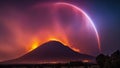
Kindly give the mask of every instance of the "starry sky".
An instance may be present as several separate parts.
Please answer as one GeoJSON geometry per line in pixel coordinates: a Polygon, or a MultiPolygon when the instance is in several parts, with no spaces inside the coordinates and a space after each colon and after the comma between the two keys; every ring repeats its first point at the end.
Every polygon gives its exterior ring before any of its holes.
{"type": "MultiPolygon", "coordinates": [[[[38,31],[38,26],[35,25],[41,25],[41,24],[30,24],[33,26],[26,27],[26,25],[27,25],[33,21],[34,15],[33,16],[29,22],[28,24],[27,17],[23,14],[31,14],[23,11],[30,6],[37,3],[55,2],[65,2],[73,4],[79,7],[87,13],[93,21],[99,34],[100,40],[101,45],[102,53],[106,54],[110,54],[114,51],[118,49],[120,50],[120,46],[119,37],[120,32],[119,28],[120,24],[120,18],[119,20],[120,14],[119,15],[120,9],[120,2],[116,0],[115,1],[109,0],[101,1],[103,0],[1,0],[0,3],[0,15],[1,13],[0,20],[0,42],[2,46],[0,47],[2,48],[0,53],[2,56],[6,56],[3,54],[2,54],[4,51],[5,50],[11,51],[11,53],[7,54],[8,55],[10,55],[2,59],[4,59],[9,57],[13,57],[12,53],[12,49],[13,51],[18,51],[20,52],[15,54],[17,56],[18,54],[24,55],[20,53],[26,52],[25,51],[25,47],[21,48],[21,45],[24,46],[29,42],[32,41],[38,41],[38,39],[32,40],[29,39],[33,39],[33,38],[36,33],[34,32],[38,31]],[[12,44],[8,47],[7,45],[6,47],[4,46],[9,44],[12,44]],[[25,23],[23,24],[19,24],[20,22],[25,23]],[[13,46],[14,48],[18,48],[15,50],[15,49],[13,50],[13,46]],[[17,39],[15,40],[13,42],[13,39],[17,39]],[[21,42],[21,41],[25,43],[24,44],[22,43],[21,42]],[[3,23],[6,22],[8,22],[7,23],[3,23]],[[9,21],[10,24],[8,24],[9,21]],[[19,40],[16,40],[18,39],[19,37],[19,40]],[[11,16],[13,17],[8,17],[11,16]],[[29,36],[28,34],[29,31],[29,36]],[[7,42],[6,44],[4,43],[7,42]],[[10,15],[9,13],[10,11],[10,15]],[[26,22],[27,20],[27,24],[26,22]],[[27,40],[26,38],[27,36],[27,40]],[[17,44],[18,46],[16,46],[17,44]],[[12,16],[13,15],[15,16],[12,16]],[[4,27],[5,26],[7,27],[4,27]],[[21,26],[23,27],[20,27],[21,26]],[[25,41],[27,42],[24,42],[25,41]],[[18,44],[19,42],[19,45],[18,44]]],[[[46,25],[50,26],[47,24],[43,24],[42,25],[46,25]]],[[[63,32],[61,34],[63,37],[63,32]]],[[[64,37],[64,41],[62,42],[66,41],[64,37]]],[[[35,43],[36,45],[39,43],[35,43]]],[[[29,9],[31,9],[30,7],[29,9]]],[[[36,18],[35,20],[37,20],[36,18]]],[[[42,30],[42,26],[41,27],[42,30]]],[[[61,39],[63,39],[62,37],[61,39]]],[[[29,44],[31,44],[30,42],[29,44]]],[[[96,45],[96,42],[95,43],[96,45]]]]}

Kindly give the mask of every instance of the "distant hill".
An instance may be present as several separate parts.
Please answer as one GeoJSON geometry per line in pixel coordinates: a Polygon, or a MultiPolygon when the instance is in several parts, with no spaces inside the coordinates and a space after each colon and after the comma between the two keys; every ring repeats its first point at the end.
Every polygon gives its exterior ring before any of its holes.
{"type": "Polygon", "coordinates": [[[60,63],[65,62],[76,61],[80,61],[86,59],[90,60],[94,60],[95,58],[92,56],[84,54],[79,53],[74,51],[67,46],[66,46],[61,43],[57,41],[50,41],[48,42],[43,44],[39,46],[39,47],[32,51],[24,55],[23,56],[16,59],[3,62],[1,63],[6,64],[32,64],[47,63],[45,62],[50,63],[57,63],[55,62],[60,63]]]}

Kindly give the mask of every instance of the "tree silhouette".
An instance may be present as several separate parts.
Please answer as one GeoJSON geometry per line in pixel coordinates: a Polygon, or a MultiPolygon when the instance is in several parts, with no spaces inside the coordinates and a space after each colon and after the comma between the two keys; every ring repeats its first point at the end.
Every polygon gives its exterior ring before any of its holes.
{"type": "Polygon", "coordinates": [[[117,68],[120,67],[120,51],[119,50],[115,51],[112,55],[111,53],[111,60],[113,68],[117,68]]]}
{"type": "Polygon", "coordinates": [[[100,68],[103,68],[104,66],[105,59],[106,59],[104,54],[101,54],[96,57],[96,61],[98,64],[100,68]]]}
{"type": "Polygon", "coordinates": [[[96,61],[98,64],[100,68],[119,68],[120,66],[120,51],[119,50],[115,51],[112,55],[111,53],[111,56],[106,55],[108,56],[106,56],[103,54],[101,54],[96,57],[96,61]]]}
{"type": "Polygon", "coordinates": [[[110,57],[108,56],[109,55],[105,56],[104,68],[112,68],[111,61],[110,57]]]}

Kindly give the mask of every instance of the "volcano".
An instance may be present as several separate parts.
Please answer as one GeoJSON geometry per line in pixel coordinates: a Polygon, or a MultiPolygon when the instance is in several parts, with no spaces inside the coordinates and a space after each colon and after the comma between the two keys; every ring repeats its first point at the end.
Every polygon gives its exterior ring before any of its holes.
{"type": "Polygon", "coordinates": [[[33,64],[46,63],[44,62],[48,63],[55,62],[61,63],[64,62],[62,63],[73,61],[78,61],[87,60],[91,60],[91,61],[95,59],[94,57],[86,54],[82,54],[77,52],[73,50],[67,46],[63,45],[61,42],[57,41],[50,41],[41,45],[37,48],[30,52],[16,59],[11,60],[3,62],[1,63],[6,64],[33,64]]]}

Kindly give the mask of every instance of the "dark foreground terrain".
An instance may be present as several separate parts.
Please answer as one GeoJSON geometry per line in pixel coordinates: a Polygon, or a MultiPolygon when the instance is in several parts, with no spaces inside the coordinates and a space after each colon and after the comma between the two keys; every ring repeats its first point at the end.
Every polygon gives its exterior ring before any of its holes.
{"type": "Polygon", "coordinates": [[[0,68],[99,68],[98,65],[89,63],[85,63],[73,62],[69,62],[71,63],[66,63],[62,64],[58,63],[60,64],[4,64],[0,65],[0,68]]]}

